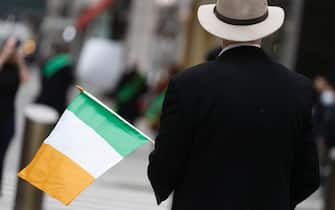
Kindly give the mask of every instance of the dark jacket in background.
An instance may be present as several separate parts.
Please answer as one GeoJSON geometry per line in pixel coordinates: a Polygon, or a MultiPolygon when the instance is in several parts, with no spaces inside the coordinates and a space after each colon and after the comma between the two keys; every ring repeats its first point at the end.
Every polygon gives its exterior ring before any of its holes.
{"type": "Polygon", "coordinates": [[[18,66],[15,64],[11,64],[7,63],[0,67],[0,74],[0,123],[2,123],[9,118],[13,118],[14,117],[15,109],[15,101],[17,92],[19,88],[20,83],[19,70],[18,66]]]}
{"type": "Polygon", "coordinates": [[[314,120],[315,128],[315,136],[318,137],[323,137],[325,141],[325,143],[328,149],[330,149],[334,148],[335,144],[335,104],[326,106],[324,105],[318,104],[315,108],[314,120]]]}
{"type": "Polygon", "coordinates": [[[313,96],[312,91],[312,85],[309,80],[270,60],[261,49],[254,47],[239,47],[227,51],[215,61],[193,67],[171,79],[164,104],[159,134],[156,140],[155,149],[149,157],[148,175],[153,187],[158,203],[162,202],[174,191],[172,210],[291,210],[315,191],[319,185],[319,169],[315,144],[312,139],[312,122],[311,117],[313,96]]]}
{"type": "Polygon", "coordinates": [[[46,77],[41,74],[41,91],[39,95],[36,100],[36,103],[47,105],[53,108],[61,115],[65,110],[67,106],[67,96],[69,88],[70,88],[74,81],[74,76],[73,67],[71,66],[65,66],[51,77],[49,78],[46,77]]]}
{"type": "Polygon", "coordinates": [[[4,165],[5,156],[11,141],[15,133],[15,103],[16,95],[18,91],[20,83],[19,69],[16,64],[5,63],[0,69],[0,197],[1,195],[2,185],[2,181],[4,165]]]}
{"type": "Polygon", "coordinates": [[[122,76],[116,87],[108,96],[113,97],[116,107],[117,113],[128,121],[133,123],[140,115],[141,113],[139,102],[142,96],[146,93],[148,88],[145,79],[138,70],[136,66],[130,71],[126,71],[122,76]]]}

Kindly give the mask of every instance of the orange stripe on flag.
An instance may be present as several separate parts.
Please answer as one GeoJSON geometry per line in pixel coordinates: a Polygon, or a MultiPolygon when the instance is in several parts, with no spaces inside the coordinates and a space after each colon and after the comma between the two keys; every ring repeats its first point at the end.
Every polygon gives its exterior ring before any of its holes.
{"type": "Polygon", "coordinates": [[[83,169],[73,161],[69,158],[58,151],[51,146],[47,144],[43,144],[39,150],[30,164],[18,174],[19,177],[25,180],[30,183],[34,186],[47,193],[64,204],[69,205],[73,200],[76,197],[87,187],[95,180],[92,176],[83,169]]]}

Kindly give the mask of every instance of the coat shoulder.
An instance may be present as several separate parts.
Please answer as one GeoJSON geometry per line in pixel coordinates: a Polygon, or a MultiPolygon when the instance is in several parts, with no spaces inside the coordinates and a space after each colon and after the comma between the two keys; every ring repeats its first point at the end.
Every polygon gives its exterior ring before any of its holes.
{"type": "Polygon", "coordinates": [[[276,63],[277,67],[282,73],[286,75],[287,80],[285,81],[289,82],[286,84],[289,88],[290,91],[296,95],[297,100],[301,103],[310,105],[314,103],[314,90],[312,81],[310,79],[303,75],[294,71],[290,70],[284,66],[280,64],[276,63]]]}
{"type": "Polygon", "coordinates": [[[275,63],[275,64],[279,70],[286,74],[290,80],[291,81],[297,86],[303,88],[312,88],[312,81],[310,79],[303,75],[299,73],[289,69],[281,64],[277,63],[275,63]]]}
{"type": "Polygon", "coordinates": [[[215,68],[217,64],[216,63],[215,61],[210,61],[212,62],[208,62],[200,64],[187,68],[181,72],[180,72],[173,77],[172,80],[175,83],[179,86],[181,85],[185,85],[188,86],[195,83],[203,81],[203,78],[207,76],[209,70],[215,68]]]}

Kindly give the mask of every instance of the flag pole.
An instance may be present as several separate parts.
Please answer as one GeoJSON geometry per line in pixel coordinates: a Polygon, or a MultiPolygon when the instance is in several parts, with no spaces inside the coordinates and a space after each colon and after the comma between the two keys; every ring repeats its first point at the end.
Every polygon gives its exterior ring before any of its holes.
{"type": "Polygon", "coordinates": [[[74,86],[81,92],[84,92],[85,91],[84,88],[79,85],[74,86]]]}
{"type": "Polygon", "coordinates": [[[101,102],[96,98],[88,92],[82,87],[80,85],[76,85],[76,87],[80,92],[85,94],[95,101],[96,102],[115,115],[122,121],[134,129],[146,138],[147,138],[147,140],[153,144],[155,144],[155,142],[149,137],[130,123],[128,122],[119,115],[114,111],[101,102]]]}

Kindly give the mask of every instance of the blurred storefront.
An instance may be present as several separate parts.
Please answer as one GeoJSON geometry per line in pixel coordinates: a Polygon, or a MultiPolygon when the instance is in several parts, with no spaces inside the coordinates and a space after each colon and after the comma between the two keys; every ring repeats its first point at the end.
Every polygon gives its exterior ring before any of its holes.
{"type": "MultiPolygon", "coordinates": [[[[183,68],[203,62],[209,50],[220,45],[220,41],[203,30],[200,26],[197,19],[197,9],[199,5],[207,3],[215,3],[215,0],[149,0],[143,1],[121,0],[39,0],[33,2],[25,12],[40,16],[41,27],[37,24],[30,24],[36,28],[31,31],[39,31],[39,45],[41,57],[46,57],[52,53],[54,45],[61,44],[69,45],[75,58],[79,58],[86,42],[93,38],[108,40],[112,43],[119,45],[123,55],[120,62],[123,66],[117,67],[124,69],[136,63],[140,71],[148,76],[150,81],[157,81],[169,67],[177,64],[183,68]]],[[[294,66],[296,61],[303,7],[304,0],[289,1],[285,0],[270,0],[270,4],[285,7],[287,15],[287,20],[282,30],[264,41],[266,51],[282,63],[290,67],[294,66]]],[[[21,8],[27,7],[28,0],[5,0],[1,3],[0,10],[12,11],[15,15],[21,8]]]]}
{"type": "Polygon", "coordinates": [[[127,49],[128,55],[128,64],[137,63],[142,72],[149,73],[150,80],[154,80],[158,78],[162,72],[170,66],[180,62],[185,48],[185,25],[188,18],[189,18],[191,1],[189,0],[182,0],[176,1],[170,0],[148,0],[146,1],[134,1],[132,6],[131,13],[128,38],[128,45],[127,49]]]}
{"type": "MultiPolygon", "coordinates": [[[[203,30],[199,25],[196,16],[197,7],[201,4],[214,3],[216,0],[149,0],[143,1],[121,0],[40,0],[2,0],[0,7],[0,16],[2,27],[9,17],[13,16],[36,34],[40,33],[40,47],[42,55],[48,55],[52,50],[53,43],[69,42],[76,38],[71,44],[74,54],[78,57],[85,41],[93,37],[103,38],[122,43],[124,50],[124,62],[126,66],[138,63],[140,71],[153,73],[154,77],[174,63],[180,64],[184,67],[202,62],[209,49],[219,45],[219,41],[203,30]],[[30,20],[25,22],[20,20],[30,20]]],[[[301,52],[309,51],[304,48],[298,48],[302,23],[305,31],[307,31],[305,22],[313,22],[313,20],[302,22],[303,10],[307,11],[304,15],[308,18],[316,15],[309,15],[312,5],[303,0],[290,1],[286,0],[269,0],[271,5],[278,5],[286,8],[287,20],[284,27],[280,32],[264,41],[265,48],[273,57],[289,67],[295,66],[297,55],[302,56],[301,52]]],[[[0,28],[0,36],[6,36],[3,31],[8,32],[5,26],[0,28]]],[[[307,40],[307,35],[312,33],[304,33],[303,40],[307,40]]]]}
{"type": "MultiPolygon", "coordinates": [[[[209,49],[220,45],[219,40],[205,32],[199,25],[196,16],[198,6],[205,3],[212,3],[216,0],[198,0],[194,1],[188,0],[148,0],[144,1],[118,0],[75,0],[71,1],[61,0],[48,0],[47,5],[47,14],[43,24],[43,45],[44,55],[51,51],[52,43],[63,41],[64,32],[66,28],[76,26],[76,40],[71,44],[77,57],[87,39],[94,38],[104,38],[122,44],[125,55],[123,59],[124,67],[136,64],[143,73],[149,73],[149,77],[155,79],[171,65],[178,64],[184,67],[203,62],[209,49]]],[[[264,41],[265,47],[272,56],[288,66],[294,66],[295,60],[301,15],[301,5],[304,0],[299,0],[292,2],[285,0],[271,0],[270,4],[280,5],[286,8],[288,19],[282,31],[264,41]]]]}

